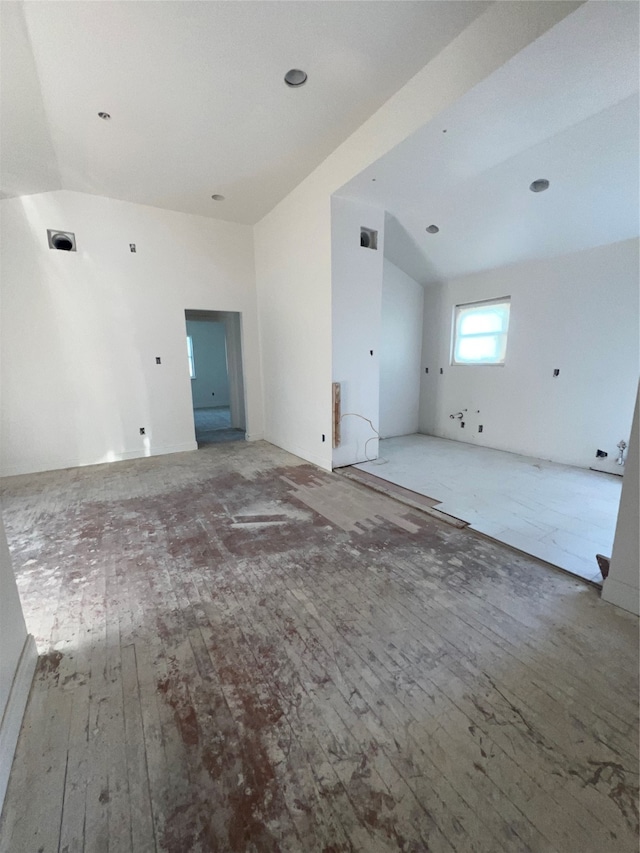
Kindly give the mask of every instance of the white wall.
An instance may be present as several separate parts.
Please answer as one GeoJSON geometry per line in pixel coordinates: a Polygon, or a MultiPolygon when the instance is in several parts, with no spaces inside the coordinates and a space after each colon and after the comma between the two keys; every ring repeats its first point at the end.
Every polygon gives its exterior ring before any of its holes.
{"type": "Polygon", "coordinates": [[[263,437],[262,402],[252,236],[250,227],[67,191],[4,200],[1,204],[2,246],[2,352],[1,473],[12,474],[81,465],[196,448],[185,338],[185,309],[241,311],[248,439],[263,437]],[[47,228],[59,228],[76,232],[78,253],[53,251],[47,247],[47,228]],[[137,253],[130,252],[128,243],[137,243],[137,253]]]}
{"type": "Polygon", "coordinates": [[[13,757],[35,667],[37,655],[33,638],[27,632],[13,572],[3,523],[0,516],[0,807],[1,811],[13,757]]]}
{"type": "Polygon", "coordinates": [[[2,720],[8,702],[13,680],[24,645],[27,638],[27,632],[11,563],[4,527],[0,517],[0,720],[2,720]]]}
{"type": "Polygon", "coordinates": [[[628,442],[638,376],[638,309],[639,243],[634,239],[555,258],[520,264],[469,276],[425,288],[423,366],[429,368],[429,375],[422,374],[420,430],[426,433],[584,467],[594,466],[596,448],[608,451],[610,464],[615,460],[617,443],[621,438],[628,442]],[[511,295],[511,313],[505,366],[450,366],[452,316],[455,304],[511,295]],[[466,409],[465,429],[448,415],[466,409]],[[561,375],[553,377],[555,367],[561,375]]]}
{"type": "Polygon", "coordinates": [[[194,408],[220,407],[229,405],[229,382],[227,369],[226,336],[224,323],[203,321],[187,321],[186,325],[187,333],[192,339],[196,377],[190,381],[194,408]]]}
{"type": "Polygon", "coordinates": [[[417,433],[419,424],[420,381],[424,304],[424,292],[422,286],[385,258],[383,268],[380,361],[380,433],[383,438],[417,433]]]}
{"type": "Polygon", "coordinates": [[[346,182],[432,118],[581,4],[577,3],[514,3],[493,4],[336,150],[255,227],[256,274],[260,320],[265,410],[265,435],[268,440],[323,467],[332,467],[331,442],[321,442],[321,434],[331,435],[331,228],[330,197],[346,182]]]}
{"type": "Polygon", "coordinates": [[[603,585],[603,599],[615,604],[640,616],[640,533],[639,529],[640,507],[640,429],[639,420],[640,400],[636,397],[633,425],[629,445],[618,518],[609,574],[603,585]]]}
{"type": "Polygon", "coordinates": [[[381,315],[384,240],[384,210],[334,196],[331,203],[332,263],[332,343],[333,381],[341,384],[341,443],[333,452],[333,466],[338,467],[377,458],[378,452],[380,369],[381,315]],[[365,248],[360,245],[361,226],[377,232],[377,249],[365,248]]]}

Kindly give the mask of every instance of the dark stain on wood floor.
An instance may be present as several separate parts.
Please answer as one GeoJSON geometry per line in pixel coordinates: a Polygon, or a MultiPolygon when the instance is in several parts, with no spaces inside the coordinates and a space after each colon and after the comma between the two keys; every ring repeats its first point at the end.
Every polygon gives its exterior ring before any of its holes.
{"type": "Polygon", "coordinates": [[[600,601],[595,589],[465,530],[461,530],[262,443],[223,445],[192,453],[6,479],[2,484],[4,515],[25,614],[41,655],[14,764],[0,830],[0,853],[128,851],[138,853],[407,851],[622,853],[638,849],[638,620],[600,601]]]}

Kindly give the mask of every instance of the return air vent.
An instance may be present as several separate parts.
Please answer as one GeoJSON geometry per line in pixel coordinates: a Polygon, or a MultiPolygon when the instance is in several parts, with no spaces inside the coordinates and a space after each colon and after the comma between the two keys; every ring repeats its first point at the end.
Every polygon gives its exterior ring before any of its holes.
{"type": "Polygon", "coordinates": [[[374,230],[363,227],[360,228],[360,247],[377,250],[378,232],[374,230]]]}
{"type": "Polygon", "coordinates": [[[49,248],[64,251],[76,251],[76,241],[74,233],[50,229],[47,230],[49,248]]]}

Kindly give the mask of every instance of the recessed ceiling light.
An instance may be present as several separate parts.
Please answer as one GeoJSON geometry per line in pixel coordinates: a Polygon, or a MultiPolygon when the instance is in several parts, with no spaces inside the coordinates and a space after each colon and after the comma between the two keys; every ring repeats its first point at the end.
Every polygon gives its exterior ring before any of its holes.
{"type": "Polygon", "coordinates": [[[549,188],[550,184],[549,180],[545,179],[537,179],[531,183],[529,188],[532,192],[536,193],[545,191],[549,188]]]}
{"type": "Polygon", "coordinates": [[[284,75],[284,80],[287,85],[291,87],[298,87],[304,84],[307,80],[307,74],[303,71],[299,69],[291,69],[284,75]]]}
{"type": "Polygon", "coordinates": [[[437,225],[433,224],[425,228],[428,233],[434,234],[438,233],[440,229],[437,225]]]}
{"type": "Polygon", "coordinates": [[[111,115],[109,113],[101,111],[98,114],[99,117],[104,120],[109,120],[111,119],[111,115]]]}
{"type": "Polygon", "coordinates": [[[225,200],[225,196],[220,194],[214,194],[210,197],[215,201],[221,201],[225,200]]]}

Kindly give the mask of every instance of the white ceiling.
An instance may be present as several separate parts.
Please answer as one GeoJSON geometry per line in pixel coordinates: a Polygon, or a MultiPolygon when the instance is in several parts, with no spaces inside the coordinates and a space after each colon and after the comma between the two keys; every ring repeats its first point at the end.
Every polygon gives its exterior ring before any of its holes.
{"type": "Polygon", "coordinates": [[[64,188],[245,223],[257,222],[396,91],[490,5],[484,2],[338,2],[255,0],[228,2],[60,2],[54,0],[19,3],[3,1],[2,6],[2,194],[9,196],[64,188]],[[285,86],[282,75],[292,66],[308,71],[308,83],[296,91],[285,86]],[[111,113],[111,122],[101,121],[96,114],[102,110],[111,113]],[[225,194],[226,202],[212,202],[211,193],[225,194]]]}
{"type": "Polygon", "coordinates": [[[550,257],[639,235],[639,7],[637,2],[590,2],[583,5],[443,113],[345,185],[338,193],[386,208],[385,256],[422,284],[540,257],[550,257]],[[535,195],[528,190],[530,182],[543,177],[551,181],[550,190],[535,195]],[[432,223],[440,226],[440,233],[430,236],[424,229],[432,223]]]}

